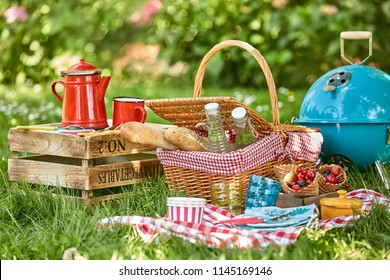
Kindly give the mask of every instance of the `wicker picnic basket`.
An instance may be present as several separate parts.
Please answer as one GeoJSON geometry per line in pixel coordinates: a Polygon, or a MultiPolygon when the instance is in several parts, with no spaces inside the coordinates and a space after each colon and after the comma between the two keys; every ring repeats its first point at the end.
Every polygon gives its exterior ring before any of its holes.
{"type": "MultiPolygon", "coordinates": [[[[245,108],[252,121],[253,126],[259,134],[264,135],[264,142],[261,146],[262,139],[252,145],[260,148],[254,149],[250,147],[242,149],[243,153],[236,157],[245,161],[244,157],[258,157],[260,152],[255,149],[267,150],[267,139],[276,135],[283,146],[287,145],[291,136],[296,133],[309,134],[313,133],[321,135],[318,130],[300,126],[287,124],[280,124],[279,117],[279,110],[275,84],[271,71],[265,59],[256,49],[246,42],[234,40],[228,40],[216,44],[204,57],[198,69],[195,80],[193,98],[175,98],[147,100],[146,104],[154,113],[175,125],[188,128],[201,133],[203,127],[196,126],[204,120],[203,110],[205,105],[210,102],[216,102],[220,104],[222,113],[225,117],[224,122],[224,129],[228,132],[232,124],[230,116],[233,109],[240,106],[245,108]],[[273,123],[269,123],[255,111],[230,96],[201,97],[202,82],[206,67],[211,58],[221,50],[233,46],[239,47],[249,52],[257,61],[265,76],[270,96],[273,123]]],[[[314,168],[320,152],[313,154],[311,160],[304,159],[300,160],[285,156],[273,156],[263,163],[241,171],[224,172],[216,173],[202,170],[203,166],[197,166],[190,168],[186,165],[189,161],[196,161],[193,166],[204,157],[210,157],[210,152],[169,151],[157,148],[157,154],[163,166],[166,182],[171,189],[178,190],[185,190],[187,195],[204,198],[210,203],[210,184],[217,182],[224,182],[239,181],[243,187],[242,191],[243,205],[246,197],[246,191],[250,176],[254,174],[276,179],[273,167],[279,164],[295,163],[306,168],[314,168]],[[165,161],[183,156],[184,166],[163,163],[165,161]]],[[[217,163],[226,155],[242,152],[241,151],[224,154],[216,154],[213,163],[217,163]]]]}

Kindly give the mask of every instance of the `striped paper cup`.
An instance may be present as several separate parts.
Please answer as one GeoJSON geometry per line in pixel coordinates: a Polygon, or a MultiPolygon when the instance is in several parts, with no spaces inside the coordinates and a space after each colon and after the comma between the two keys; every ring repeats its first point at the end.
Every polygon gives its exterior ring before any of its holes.
{"type": "Polygon", "coordinates": [[[170,219],[174,221],[181,221],[198,223],[202,223],[203,217],[204,207],[206,203],[206,200],[201,198],[185,197],[167,197],[168,214],[170,219]]]}

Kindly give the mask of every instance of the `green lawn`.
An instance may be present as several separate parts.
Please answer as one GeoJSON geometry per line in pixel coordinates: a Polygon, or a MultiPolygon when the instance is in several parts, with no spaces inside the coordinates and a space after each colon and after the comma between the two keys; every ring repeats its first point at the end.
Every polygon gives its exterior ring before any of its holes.
{"type": "MultiPolygon", "coordinates": [[[[37,186],[33,189],[26,183],[9,182],[7,172],[7,160],[11,156],[7,144],[7,134],[10,126],[56,122],[61,121],[61,108],[59,103],[50,92],[49,85],[41,91],[33,88],[3,88],[0,92],[0,135],[1,139],[0,148],[2,156],[0,163],[0,258],[4,260],[13,259],[23,260],[60,259],[67,248],[76,247],[85,258],[108,260],[114,255],[124,259],[148,259],[153,260],[200,259],[223,260],[227,259],[248,260],[316,259],[323,260],[355,259],[390,260],[390,213],[381,207],[374,207],[368,216],[362,217],[352,226],[325,231],[304,230],[295,244],[281,247],[270,246],[263,250],[256,248],[245,250],[233,249],[223,250],[185,242],[178,238],[158,239],[146,245],[132,228],[119,226],[111,230],[104,228],[98,232],[97,225],[102,218],[120,215],[138,215],[160,217],[167,213],[165,199],[170,193],[162,177],[159,182],[134,185],[126,190],[127,196],[121,199],[92,208],[58,197],[54,198],[51,194],[53,189],[37,186]]],[[[109,87],[106,98],[108,116],[111,116],[111,98],[119,95],[138,96],[146,99],[168,97],[192,97],[191,85],[183,86],[164,84],[156,86],[143,84],[132,87],[121,87],[114,84],[109,87]]],[[[228,91],[220,89],[205,88],[205,96],[224,95],[236,96],[261,113],[267,120],[271,119],[268,96],[266,91],[239,89],[228,91]]],[[[349,169],[348,176],[353,189],[367,188],[386,194],[385,189],[375,169],[362,173],[349,169]]],[[[286,122],[299,114],[299,106],[305,92],[282,91],[277,97],[281,103],[281,121],[286,122]]],[[[165,122],[149,112],[148,122],[165,122]]]]}

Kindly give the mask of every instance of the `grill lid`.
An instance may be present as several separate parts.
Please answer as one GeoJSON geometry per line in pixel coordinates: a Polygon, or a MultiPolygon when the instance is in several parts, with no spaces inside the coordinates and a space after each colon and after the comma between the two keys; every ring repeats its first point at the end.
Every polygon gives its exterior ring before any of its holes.
{"type": "Polygon", "coordinates": [[[368,66],[362,65],[372,54],[372,36],[371,32],[342,32],[340,36],[341,57],[352,65],[342,66],[332,70],[320,77],[309,89],[301,105],[300,112],[300,117],[294,122],[303,123],[386,123],[390,122],[390,76],[381,70],[368,66]],[[344,52],[344,39],[369,39],[369,55],[359,64],[354,64],[345,57],[344,52]]]}
{"type": "Polygon", "coordinates": [[[350,65],[340,67],[333,70],[324,75],[314,83],[308,91],[302,103],[300,110],[300,118],[296,121],[300,123],[311,122],[335,122],[339,123],[346,122],[390,122],[390,76],[381,70],[371,67],[363,65],[350,65]]]}

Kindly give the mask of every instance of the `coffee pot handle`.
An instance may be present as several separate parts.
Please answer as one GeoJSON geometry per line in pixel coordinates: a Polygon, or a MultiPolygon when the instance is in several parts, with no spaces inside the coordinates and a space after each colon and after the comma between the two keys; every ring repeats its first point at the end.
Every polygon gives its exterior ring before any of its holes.
{"type": "Polygon", "coordinates": [[[60,85],[64,86],[64,82],[62,81],[56,81],[52,83],[51,88],[52,92],[58,100],[62,103],[63,103],[63,98],[56,92],[55,87],[57,83],[62,84],[60,85]]]}
{"type": "Polygon", "coordinates": [[[137,107],[136,110],[140,111],[140,118],[139,122],[145,123],[144,122],[146,121],[147,113],[145,108],[143,107],[137,107]]]}

